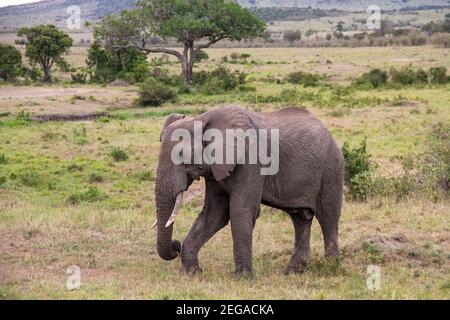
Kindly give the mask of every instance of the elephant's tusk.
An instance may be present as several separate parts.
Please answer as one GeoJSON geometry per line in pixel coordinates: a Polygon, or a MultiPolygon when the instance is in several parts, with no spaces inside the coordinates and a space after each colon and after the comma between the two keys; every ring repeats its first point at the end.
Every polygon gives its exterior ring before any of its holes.
{"type": "Polygon", "coordinates": [[[158,222],[157,218],[156,220],[152,226],[151,225],[151,229],[154,229],[156,226],[158,222]]]}
{"type": "Polygon", "coordinates": [[[176,218],[181,206],[183,198],[183,192],[179,193],[181,194],[178,194],[172,214],[169,219],[166,225],[166,228],[170,227],[172,225],[176,218]]]}

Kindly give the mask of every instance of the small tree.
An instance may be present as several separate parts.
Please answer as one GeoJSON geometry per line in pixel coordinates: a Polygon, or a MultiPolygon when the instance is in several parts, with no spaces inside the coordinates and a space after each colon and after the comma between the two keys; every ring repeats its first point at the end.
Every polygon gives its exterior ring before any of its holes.
{"type": "Polygon", "coordinates": [[[72,46],[73,42],[69,35],[62,31],[57,29],[54,25],[39,25],[32,27],[25,27],[18,30],[18,37],[26,37],[26,52],[25,54],[32,64],[37,64],[41,67],[44,74],[44,82],[51,82],[51,69],[56,64],[60,66],[66,65],[66,62],[62,56],[67,53],[68,49],[72,46]]]}
{"type": "Polygon", "coordinates": [[[13,45],[8,45],[0,44],[0,57],[1,55],[0,64],[0,78],[6,81],[10,81],[15,79],[19,73],[22,66],[22,56],[19,50],[17,50],[13,45]]]}
{"type": "Polygon", "coordinates": [[[237,3],[220,0],[139,0],[137,4],[138,10],[124,11],[117,17],[108,16],[99,23],[94,29],[96,39],[101,40],[105,46],[119,50],[130,47],[136,48],[148,54],[155,53],[163,53],[175,56],[181,61],[183,78],[187,84],[191,84],[193,80],[193,67],[200,50],[207,48],[220,41],[226,39],[240,41],[246,38],[261,36],[265,28],[265,23],[237,3]],[[182,45],[183,49],[180,51],[173,49],[152,46],[150,39],[158,37],[164,40],[173,39],[182,45]]]}
{"type": "Polygon", "coordinates": [[[291,45],[295,42],[301,40],[302,36],[302,32],[298,30],[289,30],[284,33],[283,37],[285,41],[289,42],[290,46],[291,45]]]}

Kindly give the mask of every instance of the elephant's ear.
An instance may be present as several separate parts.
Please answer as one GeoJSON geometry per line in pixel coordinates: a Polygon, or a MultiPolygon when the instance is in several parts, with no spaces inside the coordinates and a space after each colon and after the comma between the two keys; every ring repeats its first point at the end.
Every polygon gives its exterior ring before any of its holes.
{"type": "Polygon", "coordinates": [[[223,153],[224,156],[223,163],[219,164],[215,163],[216,164],[209,165],[216,181],[221,181],[231,176],[237,166],[237,159],[238,151],[235,141],[227,141],[227,130],[235,130],[240,129],[245,131],[249,129],[255,129],[255,125],[251,118],[251,115],[241,108],[233,107],[229,107],[207,113],[202,120],[205,124],[203,128],[204,132],[209,129],[219,130],[222,134],[224,143],[223,148],[224,152],[223,153]],[[227,144],[233,143],[234,155],[234,159],[229,163],[226,161],[227,155],[226,156],[227,144]]]}
{"type": "Polygon", "coordinates": [[[165,121],[163,127],[161,131],[160,138],[160,143],[162,140],[162,138],[165,131],[169,126],[177,121],[185,118],[187,116],[180,114],[172,114],[168,116],[165,121]]]}

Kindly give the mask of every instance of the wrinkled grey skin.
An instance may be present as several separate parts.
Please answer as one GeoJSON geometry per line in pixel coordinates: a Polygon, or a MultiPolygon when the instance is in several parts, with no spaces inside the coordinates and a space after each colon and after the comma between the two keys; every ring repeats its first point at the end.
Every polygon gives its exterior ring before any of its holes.
{"type": "Polygon", "coordinates": [[[161,145],[156,187],[157,229],[157,252],[163,260],[172,260],[181,255],[183,270],[189,274],[201,271],[198,260],[198,253],[205,243],[230,222],[233,240],[233,251],[237,274],[253,275],[252,260],[252,235],[255,223],[260,214],[260,203],[285,211],[291,217],[295,230],[295,243],[292,258],[285,272],[292,273],[303,271],[310,257],[310,238],[311,226],[314,216],[318,220],[324,236],[325,250],[325,257],[339,258],[338,229],[342,203],[344,172],[344,163],[342,155],[335,141],[323,124],[306,111],[296,108],[290,108],[272,113],[256,113],[247,111],[238,107],[228,107],[206,113],[194,119],[190,119],[180,115],[172,115],[166,120],[161,136],[161,145]],[[280,129],[280,170],[276,176],[261,176],[259,165],[174,165],[171,160],[171,151],[176,142],[170,141],[174,129],[183,128],[193,131],[193,120],[202,121],[204,130],[215,128],[223,131],[225,137],[225,129],[280,129]],[[172,212],[177,195],[187,190],[192,182],[204,177],[206,184],[204,207],[182,245],[177,241],[172,241],[173,225],[167,228],[165,226],[172,212]]]}

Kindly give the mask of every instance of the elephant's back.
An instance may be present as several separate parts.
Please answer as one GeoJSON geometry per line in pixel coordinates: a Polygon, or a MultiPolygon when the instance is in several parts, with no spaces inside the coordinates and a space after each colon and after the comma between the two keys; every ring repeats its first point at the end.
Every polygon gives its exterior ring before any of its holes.
{"type": "Polygon", "coordinates": [[[304,109],[296,107],[289,107],[274,112],[264,113],[262,114],[265,121],[268,127],[275,128],[282,128],[286,126],[292,126],[293,124],[298,128],[314,126],[320,126],[324,127],[321,121],[316,118],[308,111],[304,109]]]}

